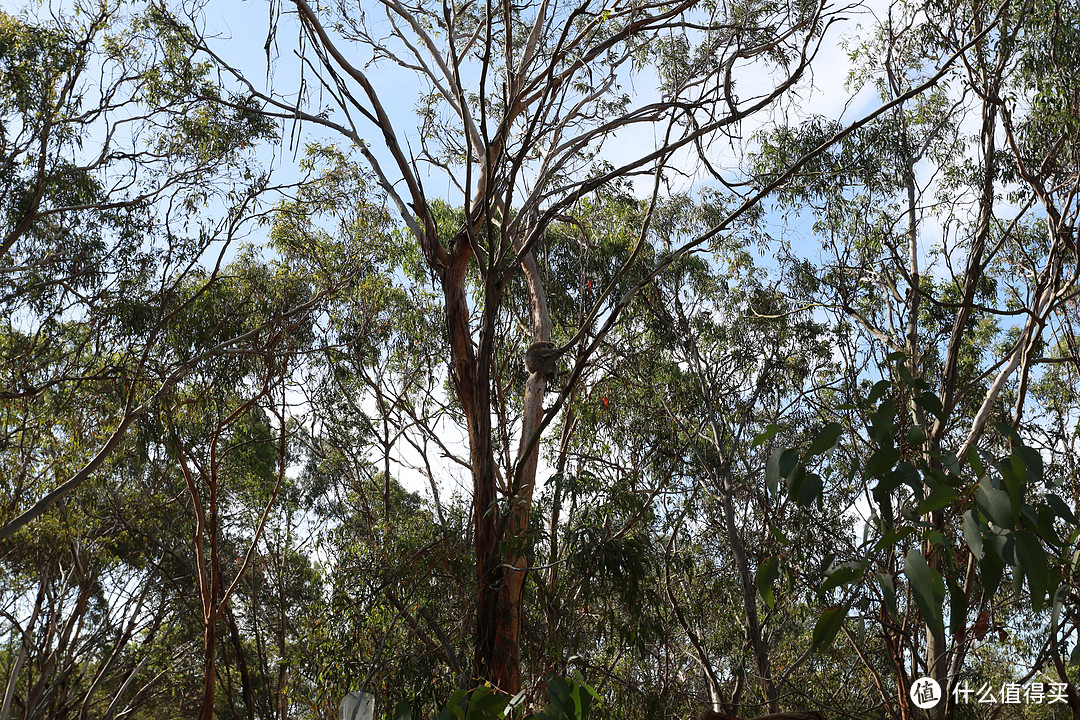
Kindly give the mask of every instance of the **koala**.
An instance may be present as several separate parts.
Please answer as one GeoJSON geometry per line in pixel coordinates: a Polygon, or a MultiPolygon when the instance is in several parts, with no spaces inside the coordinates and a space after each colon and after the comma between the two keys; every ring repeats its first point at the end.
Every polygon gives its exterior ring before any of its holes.
{"type": "Polygon", "coordinates": [[[547,380],[555,379],[557,373],[558,360],[563,353],[562,349],[555,346],[552,342],[540,341],[532,344],[525,353],[525,367],[531,373],[542,373],[547,380]]]}

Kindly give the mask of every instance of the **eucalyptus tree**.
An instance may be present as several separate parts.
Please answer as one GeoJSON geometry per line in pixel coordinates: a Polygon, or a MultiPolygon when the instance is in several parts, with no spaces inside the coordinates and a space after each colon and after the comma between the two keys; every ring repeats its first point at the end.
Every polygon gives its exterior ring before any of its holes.
{"type": "MultiPolygon", "coordinates": [[[[391,707],[404,700],[424,715],[435,711],[454,690],[467,684],[470,614],[467,508],[442,493],[447,472],[441,461],[464,464],[459,446],[440,432],[441,419],[458,411],[448,405],[441,375],[430,359],[441,352],[436,297],[423,281],[426,275],[416,247],[389,221],[370,174],[333,146],[311,145],[302,163],[314,175],[274,209],[271,241],[292,274],[328,297],[314,321],[318,340],[305,356],[296,389],[306,410],[302,479],[311,499],[305,523],[316,523],[322,579],[326,592],[314,614],[306,656],[297,658],[298,695],[316,704],[354,689],[359,681],[391,707]],[[419,476],[431,497],[431,504],[401,486],[419,476]]],[[[434,210],[452,218],[452,210],[441,205],[434,210]]]]}
{"type": "MultiPolygon", "coordinates": [[[[890,650],[898,694],[883,686],[882,695],[896,717],[914,717],[907,691],[915,676],[926,675],[940,682],[946,696],[931,717],[955,717],[962,669],[986,636],[990,618],[1009,612],[997,587],[1005,569],[1016,581],[1009,603],[1017,604],[1025,581],[1029,606],[1046,625],[1042,640],[1026,659],[1032,669],[1022,679],[1047,666],[1067,683],[1063,648],[1076,629],[1060,619],[1076,589],[1076,569],[1066,550],[1076,540],[1077,487],[1068,472],[1078,449],[1068,434],[1048,435],[1044,402],[1074,405],[1075,373],[1075,305],[1079,276],[1074,235],[1078,196],[1075,120],[1077,77],[1071,60],[1077,51],[1075,8],[1026,1],[996,8],[978,4],[945,7],[932,3],[894,8],[856,55],[861,62],[852,81],[873,85],[884,99],[902,100],[891,111],[851,135],[780,192],[781,204],[811,215],[824,252],[803,300],[829,308],[851,331],[842,347],[849,370],[848,410],[837,411],[837,420],[857,428],[864,448],[855,456],[874,508],[865,560],[840,569],[835,588],[861,577],[873,587],[871,567],[877,572],[881,632],[890,650]],[[934,92],[912,95],[911,91],[958,52],[962,59],[934,92]],[[913,625],[893,597],[905,597],[924,622],[921,640],[913,625]],[[863,369],[876,365],[897,385],[874,385],[863,369]]],[[[766,138],[758,165],[764,179],[840,128],[819,117],[799,127],[785,128],[766,138]]],[[[801,472],[793,455],[776,472],[801,472]]],[[[1080,713],[1078,698],[1070,691],[1073,713],[1080,713]]]]}
{"type": "MultiPolygon", "coordinates": [[[[0,265],[0,386],[3,603],[10,651],[1,716],[90,716],[141,711],[148,704],[202,705],[207,716],[214,711],[218,627],[230,617],[229,597],[238,575],[220,551],[231,543],[250,565],[262,528],[258,511],[237,528],[239,485],[259,472],[241,464],[237,437],[254,405],[272,413],[282,380],[275,371],[294,367],[306,319],[318,301],[302,284],[274,283],[257,260],[226,262],[254,225],[269,180],[251,157],[251,147],[274,136],[273,126],[242,97],[230,97],[154,9],[133,4],[72,3],[50,15],[40,6],[0,15],[0,210],[4,219],[0,265]],[[204,661],[193,676],[184,658],[201,656],[204,661]],[[204,411],[197,430],[189,411],[200,402],[204,411]],[[200,599],[198,612],[185,604],[193,588],[200,599]]],[[[276,496],[250,490],[265,514],[276,496]]],[[[284,433],[287,419],[279,412],[272,425],[284,433]]]]}
{"type": "MultiPolygon", "coordinates": [[[[556,634],[592,678],[648,678],[642,691],[620,686],[619,701],[663,687],[664,701],[642,715],[689,711],[679,705],[708,702],[715,710],[740,715],[822,703],[849,709],[865,709],[865,699],[832,694],[808,681],[841,673],[826,659],[812,657],[812,618],[824,608],[812,571],[845,549],[844,537],[850,532],[842,514],[852,495],[842,479],[830,488],[827,506],[806,508],[798,493],[782,494],[765,484],[767,460],[775,443],[813,440],[821,414],[817,396],[838,377],[830,355],[830,331],[807,311],[789,303],[779,290],[801,278],[776,278],[753,262],[755,243],[765,241],[750,218],[727,237],[711,244],[707,258],[687,258],[671,264],[636,298],[596,355],[587,386],[576,398],[569,418],[577,427],[567,449],[569,472],[556,476],[553,503],[565,515],[567,528],[549,525],[550,542],[559,548],[548,559],[548,577],[562,575],[562,589],[549,581],[544,591],[560,600],[587,591],[594,621],[562,619],[563,626],[582,626],[578,634],[556,634]],[[604,666],[605,657],[618,658],[619,674],[604,666]],[[607,582],[619,592],[597,593],[607,582]],[[555,573],[563,556],[567,567],[555,573]]],[[[656,248],[699,233],[722,209],[722,202],[676,197],[657,205],[650,239],[656,248]]]]}
{"type": "Polygon", "coordinates": [[[196,348],[184,357],[158,363],[161,340],[176,316],[168,300],[180,293],[192,269],[243,236],[256,198],[266,189],[267,177],[253,168],[246,147],[274,135],[272,127],[241,98],[231,98],[234,108],[223,108],[221,87],[149,13],[125,5],[74,3],[50,16],[0,14],[0,146],[3,150],[0,207],[4,222],[0,243],[0,303],[3,309],[0,397],[3,419],[4,511],[0,538],[7,539],[96,472],[115,450],[134,421],[147,413],[186,372],[209,357],[210,348],[196,348]],[[83,414],[77,432],[62,432],[48,418],[70,411],[83,414]],[[89,399],[120,393],[118,406],[98,406],[89,399]],[[202,214],[207,204],[218,207],[217,219],[202,214]]]}
{"type": "MultiPolygon", "coordinates": [[[[564,406],[565,392],[545,409],[546,377],[531,376],[508,406],[509,376],[500,370],[531,343],[553,341],[566,355],[571,388],[602,338],[646,279],[616,294],[612,285],[593,288],[582,323],[553,338],[548,285],[538,263],[552,226],[577,226],[576,203],[615,181],[633,179],[655,198],[664,188],[676,158],[699,157],[710,167],[712,148],[722,141],[738,143],[742,124],[780,104],[803,77],[838,10],[823,3],[575,3],[485,4],[441,2],[314,5],[299,1],[270,5],[268,48],[280,50],[294,32],[284,32],[284,22],[295,21],[302,69],[299,88],[282,79],[279,61],[270,91],[261,90],[262,80],[229,65],[227,49],[208,40],[191,40],[271,116],[328,129],[351,142],[382,188],[437,289],[445,344],[442,353],[469,446],[477,591],[473,674],[513,693],[521,686],[519,649],[526,561],[522,544],[533,505],[540,435],[564,406]],[[521,307],[508,304],[508,287],[523,281],[529,302],[521,307]],[[439,217],[436,199],[462,209],[458,217],[439,217]]],[[[643,213],[619,276],[638,264],[651,213],[643,213]]],[[[720,233],[761,196],[735,203],[709,232],[720,233]]],[[[701,239],[696,237],[670,255],[690,253],[701,239]]],[[[583,293],[581,286],[557,290],[583,293]]]]}

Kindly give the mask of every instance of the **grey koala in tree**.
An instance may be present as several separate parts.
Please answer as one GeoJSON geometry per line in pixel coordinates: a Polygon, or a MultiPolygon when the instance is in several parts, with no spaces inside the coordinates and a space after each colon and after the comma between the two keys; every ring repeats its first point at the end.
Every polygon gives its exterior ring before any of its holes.
{"type": "Polygon", "coordinates": [[[548,341],[539,341],[532,344],[525,353],[525,367],[531,373],[541,373],[550,381],[556,377],[558,361],[564,351],[553,343],[548,341]]]}

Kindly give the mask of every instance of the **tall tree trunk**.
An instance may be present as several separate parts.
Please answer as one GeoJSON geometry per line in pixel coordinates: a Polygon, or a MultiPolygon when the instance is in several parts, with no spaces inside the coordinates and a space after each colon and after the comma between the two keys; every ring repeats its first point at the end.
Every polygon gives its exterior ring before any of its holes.
{"type": "MultiPolygon", "coordinates": [[[[472,255],[469,249],[471,242],[463,230],[456,239],[454,251],[441,275],[451,356],[451,377],[468,426],[474,493],[473,505],[474,539],[477,578],[476,617],[477,624],[474,639],[474,679],[483,679],[508,692],[515,692],[512,686],[506,687],[507,665],[517,659],[501,657],[495,640],[497,627],[505,614],[500,602],[504,577],[499,549],[499,513],[497,505],[497,479],[491,439],[490,395],[488,385],[492,338],[482,333],[479,353],[474,349],[465,281],[467,268],[472,255]]],[[[497,303],[497,298],[488,296],[483,300],[488,308],[497,303]]]]}
{"type": "Polygon", "coordinates": [[[214,620],[214,612],[208,617],[204,616],[204,660],[203,683],[202,702],[199,716],[201,720],[213,720],[214,716],[215,690],[215,664],[216,624],[214,620]]]}
{"type": "MultiPolygon", "coordinates": [[[[513,694],[521,689],[520,668],[520,637],[523,603],[523,592],[527,563],[524,544],[535,489],[544,396],[548,380],[543,373],[532,373],[526,383],[523,407],[523,419],[516,466],[510,488],[511,498],[499,532],[506,545],[501,564],[504,580],[498,600],[500,609],[495,639],[497,656],[505,659],[497,678],[499,687],[513,694]]],[[[521,264],[530,300],[532,341],[550,341],[552,326],[546,292],[534,254],[530,250],[522,255],[521,264]]],[[[544,233],[543,228],[530,227],[530,235],[544,233]]],[[[520,252],[524,244],[518,239],[513,246],[520,252]]]]}
{"type": "Polygon", "coordinates": [[[747,635],[753,654],[769,711],[773,713],[779,712],[779,695],[773,681],[768,642],[762,630],[757,611],[757,594],[755,578],[751,572],[746,552],[736,520],[732,497],[735,491],[735,484],[731,474],[730,460],[725,458],[720,471],[723,487],[720,496],[725,523],[725,531],[732,556],[738,570],[742,594],[744,617],[747,635]]]}
{"type": "Polygon", "coordinates": [[[236,659],[241,681],[241,691],[248,720],[255,720],[255,702],[252,691],[252,684],[249,670],[245,656],[238,626],[230,606],[226,605],[224,609],[224,618],[227,624],[236,659]]]}
{"type": "MultiPolygon", "coordinates": [[[[526,384],[523,424],[517,463],[508,481],[506,507],[500,511],[496,468],[492,444],[490,384],[496,311],[501,301],[501,283],[492,269],[486,286],[478,352],[474,351],[465,285],[465,270],[472,254],[460,249],[470,247],[466,237],[458,237],[451,263],[442,275],[455,389],[467,419],[474,486],[475,553],[477,566],[477,624],[474,642],[474,679],[484,679],[503,692],[514,694],[521,690],[520,661],[520,637],[526,560],[521,542],[527,530],[535,485],[546,378],[535,373],[526,384]]],[[[525,253],[521,261],[530,295],[533,340],[550,338],[551,324],[547,300],[533,253],[525,253]]]]}

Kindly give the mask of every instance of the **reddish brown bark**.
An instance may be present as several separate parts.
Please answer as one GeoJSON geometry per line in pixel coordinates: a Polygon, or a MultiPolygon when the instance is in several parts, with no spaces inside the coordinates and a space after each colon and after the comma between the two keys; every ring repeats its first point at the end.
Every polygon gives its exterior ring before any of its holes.
{"type": "MultiPolygon", "coordinates": [[[[502,617],[500,595],[504,581],[499,550],[499,521],[496,500],[497,481],[491,442],[490,399],[488,385],[489,370],[485,360],[490,358],[491,333],[481,339],[479,356],[474,348],[465,282],[467,268],[472,257],[469,238],[464,230],[456,239],[454,252],[444,259],[449,260],[440,272],[451,355],[451,377],[467,423],[474,490],[473,515],[475,534],[474,539],[477,579],[477,626],[474,639],[474,678],[487,680],[504,689],[507,659],[498,657],[496,650],[496,629],[502,617]]],[[[429,263],[437,270],[436,261],[444,261],[443,254],[431,250],[428,254],[429,263]]],[[[485,297],[485,305],[490,306],[495,298],[485,297]]]]}

